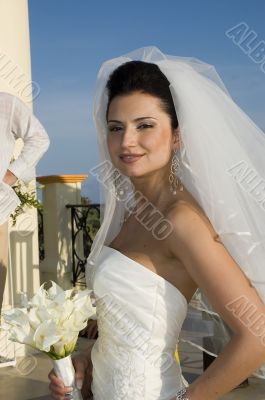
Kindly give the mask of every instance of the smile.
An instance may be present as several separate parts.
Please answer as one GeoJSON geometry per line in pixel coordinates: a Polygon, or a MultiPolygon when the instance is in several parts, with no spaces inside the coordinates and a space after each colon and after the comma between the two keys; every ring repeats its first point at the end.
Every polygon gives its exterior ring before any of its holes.
{"type": "Polygon", "coordinates": [[[131,163],[135,162],[140,159],[143,155],[139,155],[141,156],[121,156],[120,158],[123,162],[127,163],[131,163]]]}

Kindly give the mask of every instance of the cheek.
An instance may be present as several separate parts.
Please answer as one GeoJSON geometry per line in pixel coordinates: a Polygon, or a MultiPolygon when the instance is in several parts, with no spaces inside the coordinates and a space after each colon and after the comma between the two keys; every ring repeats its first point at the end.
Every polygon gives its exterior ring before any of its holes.
{"type": "Polygon", "coordinates": [[[115,160],[115,155],[116,155],[118,150],[118,146],[117,141],[116,142],[113,138],[107,137],[107,146],[109,153],[111,161],[114,162],[115,160]]]}
{"type": "Polygon", "coordinates": [[[159,159],[164,161],[168,159],[170,157],[171,151],[171,144],[169,135],[164,133],[164,135],[161,131],[160,134],[155,136],[156,137],[149,137],[145,144],[146,144],[146,148],[148,148],[151,154],[157,157],[159,154],[159,159]]]}
{"type": "Polygon", "coordinates": [[[114,152],[113,151],[115,150],[115,140],[109,136],[107,136],[107,146],[110,154],[114,152]]]}

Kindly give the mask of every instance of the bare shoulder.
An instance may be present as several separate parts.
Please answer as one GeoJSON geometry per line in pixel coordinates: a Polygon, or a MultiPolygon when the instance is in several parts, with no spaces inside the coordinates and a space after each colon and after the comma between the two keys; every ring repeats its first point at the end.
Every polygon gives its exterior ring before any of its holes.
{"type": "Polygon", "coordinates": [[[209,234],[212,238],[214,240],[221,243],[220,238],[209,219],[203,210],[193,197],[187,197],[189,198],[179,200],[172,206],[168,209],[167,214],[167,218],[170,222],[173,228],[172,235],[173,240],[178,239],[185,240],[185,238],[191,240],[193,237],[195,241],[197,235],[202,233],[203,230],[205,234],[209,234]]]}

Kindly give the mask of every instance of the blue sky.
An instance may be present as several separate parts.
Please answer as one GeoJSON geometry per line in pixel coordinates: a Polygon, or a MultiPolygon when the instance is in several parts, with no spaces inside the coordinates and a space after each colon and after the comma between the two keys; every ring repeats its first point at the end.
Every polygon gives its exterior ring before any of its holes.
{"type": "MultiPolygon", "coordinates": [[[[177,0],[152,1],[148,0],[121,1],[59,0],[29,0],[32,71],[33,80],[37,82],[41,89],[40,95],[34,100],[34,112],[46,128],[51,140],[50,149],[39,163],[37,171],[38,175],[63,174],[89,174],[89,169],[98,163],[96,135],[92,117],[93,98],[97,73],[101,65],[105,60],[119,56],[140,47],[156,45],[164,53],[180,56],[195,57],[215,66],[233,98],[242,109],[265,131],[265,76],[260,63],[255,62],[224,33],[229,29],[243,22],[257,35],[256,44],[265,40],[265,2],[261,0],[254,0],[247,2],[236,0],[191,0],[186,2],[177,0]]],[[[94,203],[99,201],[96,181],[91,177],[84,184],[83,191],[94,203]]]]}

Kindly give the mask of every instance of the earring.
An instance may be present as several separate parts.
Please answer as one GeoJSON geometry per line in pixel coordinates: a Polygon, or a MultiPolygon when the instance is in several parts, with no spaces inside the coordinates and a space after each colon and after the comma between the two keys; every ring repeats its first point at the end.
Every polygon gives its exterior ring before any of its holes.
{"type": "Polygon", "coordinates": [[[125,193],[124,186],[123,188],[124,181],[121,177],[120,173],[114,180],[115,190],[115,195],[118,200],[121,201],[125,193]]]}
{"type": "Polygon", "coordinates": [[[130,183],[129,179],[123,176],[119,173],[115,173],[113,178],[115,189],[115,195],[118,201],[124,201],[128,196],[131,190],[130,187],[130,183]]]}
{"type": "Polygon", "coordinates": [[[181,191],[183,190],[183,186],[180,177],[180,164],[179,160],[177,156],[177,149],[175,149],[174,154],[172,158],[170,171],[171,171],[169,175],[170,189],[173,195],[176,195],[178,186],[180,186],[179,190],[181,191]]]}

